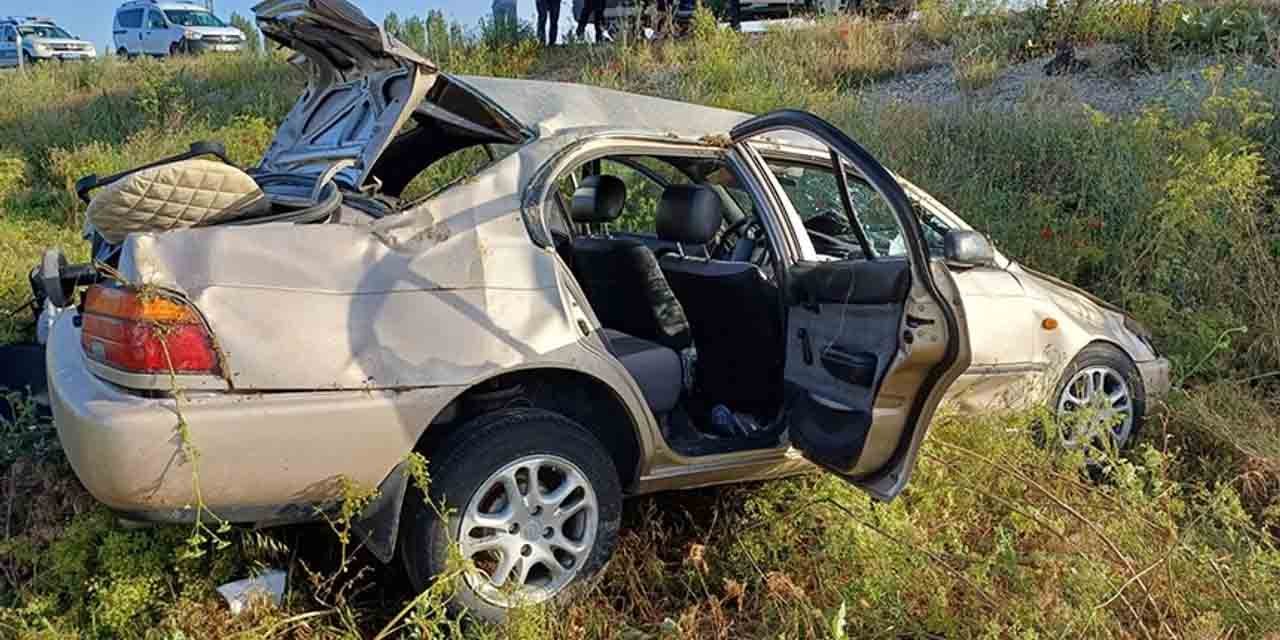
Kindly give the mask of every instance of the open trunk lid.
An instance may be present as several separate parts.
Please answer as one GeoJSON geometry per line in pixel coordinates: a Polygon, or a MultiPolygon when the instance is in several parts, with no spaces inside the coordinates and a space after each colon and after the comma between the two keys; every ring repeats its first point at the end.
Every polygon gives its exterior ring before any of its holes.
{"type": "Polygon", "coordinates": [[[304,55],[311,76],[307,88],[283,122],[257,169],[265,173],[283,173],[335,180],[351,190],[363,188],[375,162],[425,96],[437,78],[437,66],[391,36],[347,0],[266,0],[253,7],[258,25],[266,37],[304,55]]]}

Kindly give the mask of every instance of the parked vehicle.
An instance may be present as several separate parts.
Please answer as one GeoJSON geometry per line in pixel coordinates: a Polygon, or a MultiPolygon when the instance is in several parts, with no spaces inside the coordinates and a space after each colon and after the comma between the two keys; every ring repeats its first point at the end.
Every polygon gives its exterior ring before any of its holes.
{"type": "Polygon", "coordinates": [[[948,391],[989,399],[1030,380],[1049,383],[1040,400],[1085,419],[1066,438],[1078,446],[1094,439],[1130,440],[1140,426],[1147,399],[1168,388],[1167,367],[1136,322],[1085,293],[1015,265],[948,209],[889,171],[836,127],[807,112],[784,110],[757,116],[573,84],[451,76],[393,39],[344,0],[268,0],[254,9],[265,37],[311,56],[311,80],[258,165],[247,172],[193,155],[218,154],[216,145],[124,175],[81,180],[98,259],[114,267],[70,266],[53,250],[32,276],[54,308],[46,353],[54,423],[72,468],[95,498],[129,519],[189,523],[204,509],[228,521],[264,525],[312,520],[338,498],[340,477],[380,491],[356,524],[370,550],[385,563],[398,556],[419,589],[444,570],[452,543],[477,567],[461,577],[456,603],[486,618],[500,618],[515,604],[567,599],[606,563],[615,546],[624,495],[772,478],[821,468],[881,500],[893,500],[909,482],[931,418],[948,391]],[[443,159],[480,149],[486,160],[427,198],[405,198],[407,186],[443,159]],[[410,483],[410,452],[429,459],[431,507],[410,483]],[[199,451],[199,495],[194,490],[189,446],[199,451]]]}
{"type": "MultiPolygon", "coordinates": [[[[609,30],[615,32],[638,20],[642,26],[653,28],[660,22],[656,0],[606,0],[604,18],[609,30]]],[[[794,15],[813,13],[817,6],[810,0],[742,0],[739,4],[739,19],[743,21],[785,17],[794,15]]],[[[670,0],[671,19],[676,25],[684,25],[691,19],[698,4],[695,0],[670,0]]],[[[731,20],[730,5],[727,1],[722,3],[719,12],[723,20],[731,20]]],[[[581,13],[584,0],[573,0],[572,7],[575,20],[581,13]]]]}
{"type": "Polygon", "coordinates": [[[56,60],[63,61],[96,58],[98,52],[92,43],[72,35],[60,27],[51,18],[31,17],[11,17],[0,19],[0,68],[18,66],[20,56],[23,63],[32,64],[39,62],[56,60]]]}
{"type": "Polygon", "coordinates": [[[217,52],[235,52],[244,49],[245,35],[234,27],[228,25],[201,4],[155,0],[133,0],[122,5],[116,10],[113,26],[113,40],[117,55],[124,57],[141,55],[164,56],[190,53],[217,52]]]}

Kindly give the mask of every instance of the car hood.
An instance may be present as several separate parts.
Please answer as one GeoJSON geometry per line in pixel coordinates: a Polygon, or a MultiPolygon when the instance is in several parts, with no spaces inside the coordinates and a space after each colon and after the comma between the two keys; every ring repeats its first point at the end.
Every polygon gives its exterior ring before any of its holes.
{"type": "Polygon", "coordinates": [[[307,88],[283,122],[257,169],[264,173],[284,173],[322,178],[330,176],[349,190],[363,187],[375,162],[407,120],[438,77],[435,65],[386,33],[382,28],[346,0],[266,0],[252,8],[264,36],[301,54],[310,75],[307,88]]]}

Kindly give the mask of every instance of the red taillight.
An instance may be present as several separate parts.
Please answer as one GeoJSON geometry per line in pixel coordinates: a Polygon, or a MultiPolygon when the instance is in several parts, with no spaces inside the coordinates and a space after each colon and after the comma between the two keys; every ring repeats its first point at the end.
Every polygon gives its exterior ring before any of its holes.
{"type": "Polygon", "coordinates": [[[89,358],[115,368],[138,373],[195,373],[216,374],[219,369],[217,356],[207,329],[194,309],[182,301],[154,292],[140,292],[133,288],[107,285],[95,285],[87,290],[83,312],[81,340],[84,352],[89,358]]]}

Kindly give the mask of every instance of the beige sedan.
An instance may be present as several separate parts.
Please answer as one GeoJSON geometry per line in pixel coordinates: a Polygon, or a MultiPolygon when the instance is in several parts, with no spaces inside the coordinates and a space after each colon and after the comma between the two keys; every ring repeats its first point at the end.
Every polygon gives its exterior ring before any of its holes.
{"type": "Polygon", "coordinates": [[[1126,438],[1140,425],[1146,394],[1164,389],[1166,365],[1122,314],[1008,261],[944,207],[898,179],[840,130],[806,112],[782,111],[756,116],[576,85],[450,76],[398,43],[344,0],[268,0],[254,9],[264,35],[305,55],[312,79],[259,164],[247,172],[213,161],[180,159],[119,176],[82,180],[96,237],[95,257],[113,268],[67,267],[51,253],[38,278],[56,309],[47,347],[49,390],[56,427],[73,469],[94,496],[127,519],[178,522],[207,517],[264,525],[304,521],[335,505],[343,478],[380,491],[358,523],[369,549],[386,562],[398,556],[419,588],[444,570],[451,544],[475,565],[461,580],[455,604],[491,619],[522,603],[568,599],[614,552],[623,495],[774,477],[820,467],[880,499],[891,500],[907,486],[931,419],[945,395],[980,407],[1016,383],[1043,381],[1058,407],[1110,416],[1075,431],[1077,440],[1124,423],[1126,438]],[[403,197],[418,176],[464,164],[462,176],[423,199],[403,197]],[[429,458],[431,507],[411,496],[409,453],[429,458]]]}

